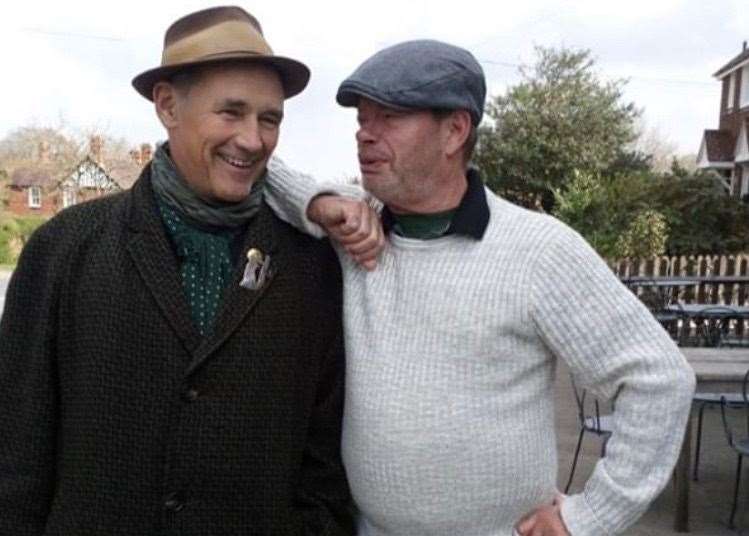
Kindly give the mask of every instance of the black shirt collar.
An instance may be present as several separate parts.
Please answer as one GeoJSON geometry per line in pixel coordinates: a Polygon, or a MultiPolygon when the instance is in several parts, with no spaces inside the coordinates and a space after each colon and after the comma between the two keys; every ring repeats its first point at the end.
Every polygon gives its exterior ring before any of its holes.
{"type": "MultiPolygon", "coordinates": [[[[453,217],[452,223],[445,234],[457,234],[471,237],[477,240],[481,240],[488,225],[489,219],[489,210],[483,183],[477,170],[469,168],[467,175],[467,189],[453,217]]],[[[392,212],[385,206],[382,211],[381,215],[383,227],[386,233],[390,232],[395,222],[392,212]]]]}

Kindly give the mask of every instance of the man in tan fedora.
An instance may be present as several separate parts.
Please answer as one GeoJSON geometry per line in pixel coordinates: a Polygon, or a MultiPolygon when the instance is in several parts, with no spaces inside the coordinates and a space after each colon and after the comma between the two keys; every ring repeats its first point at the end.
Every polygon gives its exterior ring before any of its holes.
{"type": "Polygon", "coordinates": [[[218,7],[187,15],[167,29],[161,65],[134,78],[136,90],[152,102],[168,136],[131,190],[70,208],[48,222],[29,240],[9,285],[0,331],[0,535],[54,535],[342,535],[351,533],[350,496],[340,458],[343,355],[341,340],[340,269],[328,244],[308,238],[278,220],[262,196],[266,164],[277,144],[284,100],[304,90],[310,71],[298,61],[274,55],[254,17],[237,7],[218,7]]]}

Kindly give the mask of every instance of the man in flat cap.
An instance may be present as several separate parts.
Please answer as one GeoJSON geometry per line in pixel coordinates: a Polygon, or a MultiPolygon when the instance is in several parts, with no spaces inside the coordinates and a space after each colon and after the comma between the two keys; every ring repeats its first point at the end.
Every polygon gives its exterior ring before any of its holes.
{"type": "Polygon", "coordinates": [[[67,209],[39,229],[26,246],[11,281],[0,329],[0,535],[54,535],[346,535],[354,531],[349,513],[350,496],[340,458],[343,363],[341,327],[340,269],[330,246],[306,236],[279,220],[268,208],[263,193],[266,164],[277,143],[285,100],[306,86],[310,71],[299,62],[272,54],[255,19],[239,7],[220,7],[193,13],[175,22],[166,33],[162,65],[134,78],[135,89],[152,102],[168,136],[131,190],[67,209]]]}
{"type": "Polygon", "coordinates": [[[358,155],[364,188],[384,204],[381,218],[389,239],[372,272],[358,269],[356,259],[372,269],[381,239],[365,206],[354,199],[321,194],[332,192],[362,196],[339,185],[319,184],[289,172],[278,182],[272,181],[273,203],[292,223],[315,234],[322,227],[342,244],[338,248],[344,276],[344,318],[347,355],[346,395],[343,432],[343,457],[353,495],[361,513],[360,536],[442,535],[511,536],[619,534],[639,516],[667,482],[680,447],[694,386],[692,371],[667,334],[578,234],[553,218],[509,204],[484,187],[477,171],[468,167],[484,105],[485,83],[481,67],[468,51],[437,41],[410,41],[383,50],[368,59],[340,85],[336,98],[342,106],[356,107],[358,155]],[[614,432],[602,459],[580,493],[564,497],[556,490],[557,454],[554,436],[553,386],[557,359],[565,360],[579,386],[616,401],[614,432]]]}

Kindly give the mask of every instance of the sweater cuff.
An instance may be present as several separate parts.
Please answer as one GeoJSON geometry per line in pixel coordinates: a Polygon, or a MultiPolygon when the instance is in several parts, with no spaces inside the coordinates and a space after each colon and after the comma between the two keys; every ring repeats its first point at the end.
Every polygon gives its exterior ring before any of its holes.
{"type": "Polygon", "coordinates": [[[601,536],[609,533],[599,522],[595,514],[586,501],[584,494],[575,494],[577,495],[566,496],[562,502],[561,507],[561,517],[571,536],[601,536]]]}
{"type": "Polygon", "coordinates": [[[322,183],[318,182],[309,175],[302,173],[287,166],[280,158],[273,156],[268,163],[268,179],[265,190],[265,199],[278,216],[298,229],[314,237],[321,238],[326,236],[325,230],[307,217],[307,209],[310,203],[315,197],[326,194],[339,195],[361,200],[366,200],[366,195],[360,187],[331,181],[322,183]]]}

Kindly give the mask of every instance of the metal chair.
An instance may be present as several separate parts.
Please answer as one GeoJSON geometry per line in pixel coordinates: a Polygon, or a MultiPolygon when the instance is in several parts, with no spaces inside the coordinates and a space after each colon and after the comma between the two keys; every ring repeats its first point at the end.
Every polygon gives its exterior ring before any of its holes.
{"type": "Polygon", "coordinates": [[[712,393],[696,392],[693,397],[693,402],[699,404],[696,438],[695,457],[693,469],[693,480],[698,482],[698,474],[701,446],[703,416],[705,408],[710,405],[720,405],[724,399],[728,407],[733,408],[740,408],[743,404],[743,397],[741,393],[712,393]]]}
{"type": "Polygon", "coordinates": [[[722,347],[749,348],[749,318],[745,315],[739,315],[734,321],[732,328],[726,332],[722,334],[720,341],[720,346],[722,347]]]}
{"type": "Polygon", "coordinates": [[[731,448],[737,452],[738,457],[735,484],[732,509],[729,520],[729,528],[735,529],[734,519],[736,512],[738,501],[739,486],[741,479],[742,461],[744,456],[749,456],[749,369],[743,379],[742,395],[743,401],[742,408],[746,413],[746,430],[744,436],[737,436],[729,424],[726,414],[726,409],[729,405],[728,401],[723,396],[721,400],[721,414],[726,437],[731,448]]]}
{"type": "Polygon", "coordinates": [[[644,278],[628,286],[634,292],[655,318],[671,336],[673,338],[677,338],[678,327],[678,323],[681,318],[677,312],[670,311],[669,307],[678,302],[679,290],[679,285],[661,284],[654,278],[644,278]]]}
{"type": "Polygon", "coordinates": [[[613,417],[610,415],[601,415],[599,402],[596,398],[592,397],[593,413],[588,414],[586,410],[586,400],[587,394],[586,390],[579,391],[573,377],[572,382],[572,386],[578,409],[578,413],[580,424],[580,431],[570,472],[569,478],[564,490],[565,495],[569,490],[574,476],[583,438],[586,432],[592,433],[602,439],[601,457],[605,457],[607,443],[613,432],[613,417]]]}
{"type": "Polygon", "coordinates": [[[721,347],[730,330],[731,321],[736,319],[737,314],[736,310],[726,305],[716,305],[707,307],[700,311],[699,315],[695,315],[698,336],[706,347],[721,347]]]}

